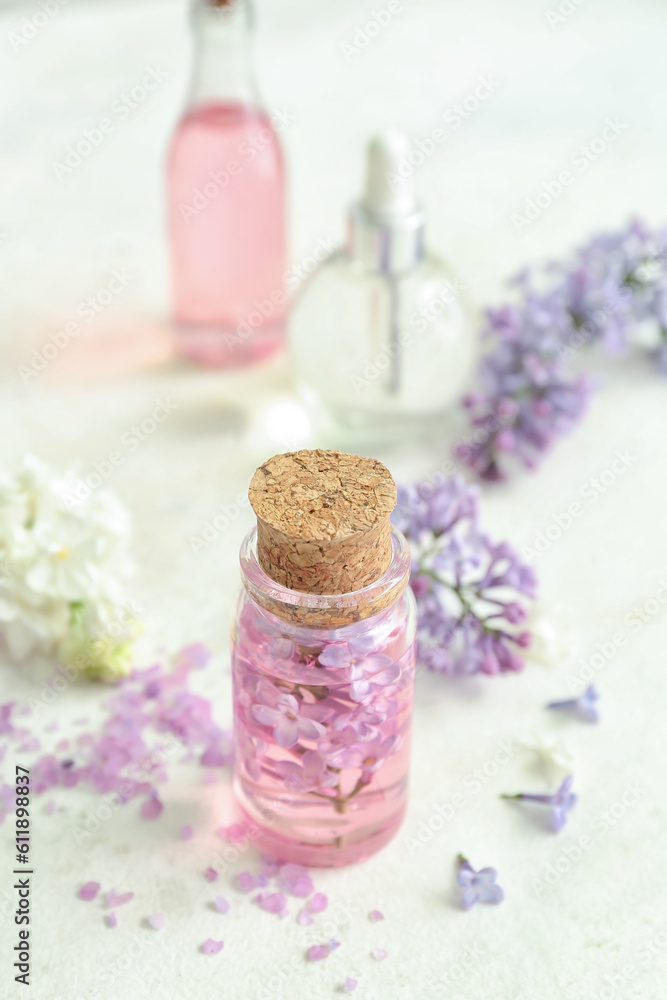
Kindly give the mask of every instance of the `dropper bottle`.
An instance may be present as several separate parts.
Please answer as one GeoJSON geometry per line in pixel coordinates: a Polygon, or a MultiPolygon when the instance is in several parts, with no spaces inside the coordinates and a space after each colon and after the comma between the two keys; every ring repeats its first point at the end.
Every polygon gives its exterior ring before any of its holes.
{"type": "Polygon", "coordinates": [[[293,368],[301,394],[313,414],[318,429],[331,432],[333,441],[392,443],[421,436],[462,395],[472,367],[475,343],[460,282],[425,248],[425,219],[415,195],[410,143],[402,133],[388,130],[372,138],[367,146],[365,196],[350,208],[347,245],[331,256],[308,281],[294,304],[288,332],[293,368]]]}

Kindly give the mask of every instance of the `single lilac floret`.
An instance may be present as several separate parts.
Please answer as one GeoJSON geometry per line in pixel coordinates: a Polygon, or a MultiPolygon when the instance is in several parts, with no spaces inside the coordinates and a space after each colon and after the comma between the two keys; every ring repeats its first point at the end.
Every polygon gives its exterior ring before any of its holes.
{"type": "Polygon", "coordinates": [[[501,795],[502,798],[519,800],[532,802],[549,806],[551,810],[551,823],[554,831],[559,832],[564,827],[567,817],[567,813],[573,808],[577,801],[577,795],[570,791],[574,779],[572,775],[568,775],[558,790],[552,794],[542,794],[522,793],[514,795],[501,795]]]}
{"type": "Polygon", "coordinates": [[[463,855],[459,855],[457,859],[458,866],[457,883],[463,889],[461,902],[464,909],[469,909],[479,901],[498,905],[504,898],[504,893],[501,887],[496,884],[497,870],[489,866],[476,872],[463,855]]]}
{"type": "Polygon", "coordinates": [[[578,698],[551,702],[546,705],[547,709],[562,710],[570,710],[589,721],[595,723],[599,721],[599,712],[596,703],[599,699],[599,694],[594,686],[590,685],[578,698]]]}

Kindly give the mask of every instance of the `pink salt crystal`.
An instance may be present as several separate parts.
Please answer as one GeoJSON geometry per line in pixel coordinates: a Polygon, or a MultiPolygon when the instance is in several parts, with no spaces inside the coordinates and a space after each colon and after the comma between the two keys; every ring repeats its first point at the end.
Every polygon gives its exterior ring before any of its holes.
{"type": "Polygon", "coordinates": [[[184,825],[181,829],[181,838],[186,841],[190,839],[193,835],[193,830],[192,826],[188,825],[184,825]]]}
{"type": "Polygon", "coordinates": [[[307,905],[311,913],[318,913],[322,912],[327,908],[328,902],[327,896],[322,893],[315,893],[308,902],[307,905]]]}
{"type": "Polygon", "coordinates": [[[358,984],[358,980],[348,977],[347,977],[344,984],[344,992],[349,993],[353,992],[356,988],[358,984]]]}
{"type": "Polygon", "coordinates": [[[204,876],[208,882],[212,882],[218,879],[218,872],[212,867],[208,867],[204,872],[204,876]]]}
{"type": "Polygon", "coordinates": [[[82,886],[79,892],[79,898],[86,901],[90,901],[94,899],[100,890],[100,883],[95,881],[89,881],[82,886]]]}
{"type": "Polygon", "coordinates": [[[114,890],[109,891],[105,897],[107,906],[110,908],[114,908],[126,904],[134,898],[134,892],[128,892],[121,895],[114,890]]]}
{"type": "Polygon", "coordinates": [[[329,945],[313,945],[308,949],[307,956],[310,961],[314,961],[321,960],[329,956],[330,952],[330,948],[329,945]]]}
{"type": "Polygon", "coordinates": [[[377,948],[372,951],[371,955],[374,959],[378,961],[382,961],[387,957],[388,953],[387,951],[382,949],[377,948]]]}
{"type": "Polygon", "coordinates": [[[224,914],[228,913],[230,909],[230,905],[225,898],[221,896],[217,896],[214,902],[215,908],[219,913],[224,914]]]}
{"type": "Polygon", "coordinates": [[[254,875],[247,871],[244,871],[239,874],[237,879],[239,887],[243,892],[249,892],[257,887],[257,881],[254,875]]]}
{"type": "Polygon", "coordinates": [[[312,881],[309,876],[305,875],[298,878],[289,885],[288,891],[293,895],[300,898],[305,898],[311,895],[314,889],[312,881]]]}
{"type": "Polygon", "coordinates": [[[160,930],[164,928],[165,924],[165,917],[163,913],[156,913],[148,916],[148,922],[152,928],[156,930],[160,930]]]}
{"type": "Polygon", "coordinates": [[[384,920],[384,916],[379,910],[374,910],[369,913],[369,918],[372,922],[376,922],[384,920]]]}
{"type": "Polygon", "coordinates": [[[142,805],[140,811],[142,817],[147,820],[153,820],[158,818],[161,814],[164,807],[157,794],[157,792],[152,792],[142,805]]]}
{"type": "Polygon", "coordinates": [[[313,922],[312,917],[307,907],[304,907],[300,912],[297,918],[297,923],[303,926],[311,925],[313,922]]]}
{"type": "Polygon", "coordinates": [[[106,916],[106,922],[108,927],[113,929],[117,927],[117,916],[114,911],[106,916]]]}
{"type": "Polygon", "coordinates": [[[287,901],[285,895],[282,893],[272,893],[264,895],[264,896],[260,904],[265,911],[272,913],[280,914],[285,910],[287,901]]]}
{"type": "Polygon", "coordinates": [[[217,954],[223,949],[224,945],[223,941],[216,941],[208,938],[201,947],[201,951],[205,954],[210,955],[217,954]]]}

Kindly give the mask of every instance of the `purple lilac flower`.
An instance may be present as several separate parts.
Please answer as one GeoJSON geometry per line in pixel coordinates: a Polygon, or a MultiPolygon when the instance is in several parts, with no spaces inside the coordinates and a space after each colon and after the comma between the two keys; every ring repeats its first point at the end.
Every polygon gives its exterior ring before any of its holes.
{"type": "Polygon", "coordinates": [[[572,775],[568,775],[558,790],[553,794],[534,794],[522,793],[514,795],[501,795],[502,798],[527,801],[547,805],[551,808],[551,821],[554,832],[559,832],[565,825],[568,811],[572,809],[577,801],[577,795],[570,791],[574,779],[572,775]]]}
{"type": "Polygon", "coordinates": [[[533,468],[542,453],[578,422],[586,408],[592,386],[589,378],[569,373],[568,362],[584,347],[599,341],[610,355],[625,353],[632,345],[634,331],[651,326],[654,343],[647,350],[658,370],[667,374],[667,228],[652,233],[637,219],[619,233],[599,234],[578,250],[568,262],[550,264],[535,279],[527,270],[512,282],[521,297],[517,303],[489,310],[483,336],[494,341],[478,369],[479,388],[462,401],[470,414],[471,435],[456,446],[456,454],[480,476],[488,480],[503,479],[514,464],[533,468]]]}
{"type": "Polygon", "coordinates": [[[599,712],[596,703],[599,698],[599,694],[594,686],[590,685],[582,695],[577,698],[551,702],[547,704],[546,708],[558,710],[571,710],[591,722],[599,722],[599,712]]]}
{"type": "Polygon", "coordinates": [[[252,706],[253,717],[262,724],[273,727],[273,737],[279,746],[288,749],[296,745],[299,739],[314,740],[325,734],[325,727],[313,720],[299,715],[299,701],[292,695],[286,694],[268,682],[264,682],[257,689],[258,702],[252,706]]]}
{"type": "Polygon", "coordinates": [[[338,784],[339,776],[329,770],[326,763],[317,751],[309,750],[302,757],[300,763],[289,761],[280,761],[274,764],[274,768],[284,780],[286,787],[291,791],[304,793],[323,788],[333,788],[338,784]]]}
{"type": "Polygon", "coordinates": [[[424,483],[398,487],[398,505],[392,516],[395,524],[406,534],[411,547],[413,561],[411,584],[417,600],[418,614],[418,660],[430,670],[450,674],[497,673],[523,669],[521,651],[530,644],[530,633],[522,627],[527,617],[525,598],[535,598],[536,582],[534,570],[523,563],[508,543],[493,543],[479,526],[476,488],[466,484],[461,477],[447,478],[442,475],[434,485],[424,483]]]}
{"type": "Polygon", "coordinates": [[[461,900],[464,909],[469,909],[479,901],[494,904],[500,903],[504,898],[504,893],[501,887],[496,884],[497,876],[497,870],[491,867],[486,867],[478,871],[474,870],[467,859],[460,853],[457,858],[458,869],[457,880],[458,884],[463,890],[461,900]]]}

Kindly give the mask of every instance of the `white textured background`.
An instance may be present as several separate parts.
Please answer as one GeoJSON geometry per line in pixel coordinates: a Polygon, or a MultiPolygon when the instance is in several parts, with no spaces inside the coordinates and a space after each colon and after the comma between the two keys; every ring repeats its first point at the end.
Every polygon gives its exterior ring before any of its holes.
{"type": "MultiPolygon", "coordinates": [[[[71,834],[95,803],[83,793],[62,791],[54,817],[35,810],[34,972],[30,995],[38,1000],[131,998],[324,998],[336,996],[346,974],[359,979],[359,1000],[661,999],[667,954],[665,741],[665,626],[662,608],[636,630],[628,617],[652,598],[667,575],[667,533],[664,527],[666,387],[644,364],[612,367],[587,419],[548,459],[540,473],[483,494],[483,517],[489,531],[522,547],[576,500],[585,512],[538,560],[543,607],[560,640],[557,669],[532,664],[522,676],[455,683],[422,676],[417,693],[411,806],[403,831],[388,849],[363,866],[316,876],[333,907],[313,929],[295,925],[259,911],[227,884],[231,873],[214,887],[233,901],[233,912],[222,918],[205,907],[214,894],[200,874],[220,844],[212,829],[233,817],[227,782],[203,788],[198,773],[183,768],[165,787],[166,812],[156,824],[139,820],[137,802],[116,813],[82,849],[71,834]],[[574,748],[580,803],[560,837],[542,831],[529,815],[498,799],[499,791],[540,786],[530,756],[519,753],[473,795],[464,778],[493,759],[500,741],[515,740],[535,731],[565,736],[574,748]],[[543,712],[544,701],[567,694],[567,675],[620,630],[626,645],[597,672],[603,721],[597,728],[543,712]],[[452,891],[452,859],[460,849],[477,865],[495,864],[508,897],[501,907],[459,912],[452,891]],[[92,878],[137,894],[112,932],[103,925],[101,907],[74,899],[78,884],[92,878]],[[618,450],[631,453],[631,467],[593,504],[581,494],[591,479],[609,469],[618,450]],[[407,842],[461,789],[466,801],[423,847],[411,852],[407,842]],[[552,887],[538,893],[535,882],[586,834],[593,845],[552,887]],[[327,936],[324,920],[337,912],[340,949],[322,964],[302,961],[306,946],[327,936]],[[211,958],[198,954],[200,942],[223,931],[225,951],[211,958]],[[157,909],[167,913],[167,929],[156,935],[142,920],[157,909]],[[293,958],[298,965],[272,993],[268,981],[293,958]],[[625,811],[618,805],[629,782],[639,796],[625,811]],[[185,821],[198,830],[190,844],[177,839],[185,821]],[[624,813],[603,833],[600,812],[624,813]],[[374,946],[389,950],[382,965],[368,957],[374,946]],[[386,922],[372,925],[365,915],[377,906],[386,922]]],[[[166,298],[163,186],[164,148],[183,98],[189,57],[183,4],[175,0],[72,0],[16,52],[9,37],[38,4],[3,4],[0,13],[3,178],[0,193],[2,408],[0,459],[5,466],[29,448],[63,467],[79,459],[89,472],[166,393],[179,409],[109,481],[134,512],[139,573],[132,593],[147,610],[141,660],[197,639],[210,644],[215,657],[199,683],[214,700],[220,722],[230,722],[228,623],[237,578],[236,551],[250,520],[245,511],[206,551],[194,556],[187,538],[245,488],[253,468],[271,453],[301,443],[284,363],[226,376],[163,365],[166,298]],[[128,288],[49,369],[24,387],[16,368],[122,265],[135,275],[128,288]],[[58,181],[51,166],[152,65],[169,77],[71,176],[58,181]]],[[[525,261],[558,255],[599,227],[615,227],[637,212],[653,224],[666,222],[666,10],[661,0],[583,0],[553,29],[545,18],[556,2],[405,1],[387,29],[348,62],[341,48],[383,3],[361,5],[350,0],[261,0],[256,63],[266,103],[295,115],[283,136],[290,168],[293,261],[302,261],[320,238],[342,236],[344,207],[359,188],[364,137],[380,125],[399,125],[419,139],[436,127],[445,111],[491,73],[499,88],[417,173],[432,245],[456,266],[477,305],[498,301],[505,278],[525,261]],[[620,136],[531,227],[517,234],[511,219],[602,130],[608,117],[626,125],[620,136]]],[[[0,997],[22,995],[10,976],[13,925],[3,895],[10,886],[11,825],[0,829],[0,997]]],[[[382,455],[400,480],[436,469],[461,427],[453,419],[436,448],[382,455]]],[[[62,723],[98,711],[99,688],[70,691],[50,710],[62,723]]],[[[37,688],[36,673],[1,665],[2,697],[29,698],[37,688]]]]}

